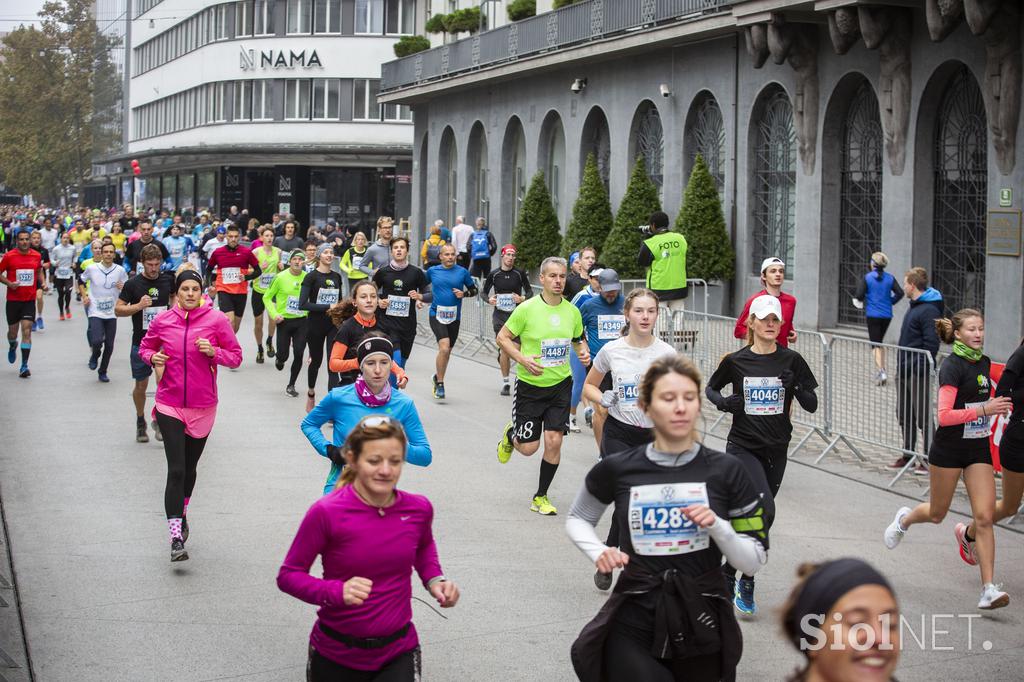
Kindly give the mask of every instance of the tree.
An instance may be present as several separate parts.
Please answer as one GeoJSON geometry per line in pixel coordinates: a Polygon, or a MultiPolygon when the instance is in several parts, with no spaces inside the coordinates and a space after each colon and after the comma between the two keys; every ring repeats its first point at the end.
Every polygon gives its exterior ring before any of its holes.
{"type": "Polygon", "coordinates": [[[446,32],[454,34],[462,32],[476,33],[479,29],[481,19],[480,12],[480,8],[476,6],[462,9],[458,9],[445,16],[444,21],[444,25],[446,32]]]}
{"type": "Polygon", "coordinates": [[[409,35],[401,37],[394,45],[393,48],[396,57],[401,58],[423,51],[430,49],[430,41],[426,37],[418,35],[409,35]]]}
{"type": "Polygon", "coordinates": [[[425,26],[426,32],[434,34],[443,33],[447,31],[445,24],[446,15],[442,14],[435,14],[426,21],[425,26]]]}
{"type": "Polygon", "coordinates": [[[707,280],[731,280],[735,273],[735,253],[727,231],[717,188],[702,156],[698,154],[684,193],[683,206],[676,220],[674,230],[684,235],[688,244],[687,257],[687,277],[707,280]]]}
{"type": "Polygon", "coordinates": [[[582,180],[562,249],[563,253],[567,254],[584,246],[590,245],[599,248],[605,243],[614,220],[608,196],[598,168],[595,155],[590,152],[586,161],[582,180]]]}
{"type": "Polygon", "coordinates": [[[559,9],[563,7],[568,6],[575,3],[581,0],[554,0],[552,4],[552,9],[559,9]]]}
{"type": "Polygon", "coordinates": [[[521,208],[518,222],[512,234],[512,242],[517,248],[517,262],[521,268],[530,270],[538,268],[544,258],[558,254],[561,240],[560,227],[542,171],[538,171],[532,179],[521,208]]]}
{"type": "Polygon", "coordinates": [[[601,261],[607,266],[616,270],[621,278],[635,279],[643,277],[644,273],[637,263],[637,257],[640,246],[645,237],[636,227],[648,224],[652,212],[661,210],[658,190],[648,177],[643,156],[637,156],[626,191],[615,218],[615,223],[605,242],[601,255],[601,261]]]}
{"type": "Polygon", "coordinates": [[[527,18],[532,17],[536,15],[536,0],[514,0],[508,4],[506,9],[507,15],[510,21],[518,21],[527,18]]]}

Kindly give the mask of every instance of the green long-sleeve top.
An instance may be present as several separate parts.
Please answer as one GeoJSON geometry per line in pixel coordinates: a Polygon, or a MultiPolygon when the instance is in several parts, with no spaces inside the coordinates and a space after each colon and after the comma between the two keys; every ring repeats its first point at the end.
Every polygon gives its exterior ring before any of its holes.
{"type": "Polygon", "coordinates": [[[339,266],[341,270],[348,276],[351,281],[368,278],[368,275],[359,269],[361,265],[366,252],[366,248],[361,252],[356,251],[354,247],[350,247],[343,255],[339,266]]]}
{"type": "Polygon", "coordinates": [[[307,317],[308,311],[299,309],[299,304],[302,282],[306,275],[304,271],[294,276],[289,268],[278,273],[274,278],[270,286],[263,295],[263,300],[267,311],[273,318],[282,317],[289,319],[307,317]]]}

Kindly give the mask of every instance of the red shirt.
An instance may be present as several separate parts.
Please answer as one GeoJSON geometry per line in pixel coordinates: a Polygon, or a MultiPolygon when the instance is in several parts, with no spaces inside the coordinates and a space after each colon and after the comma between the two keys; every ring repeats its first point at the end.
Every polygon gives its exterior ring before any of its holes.
{"type": "Polygon", "coordinates": [[[27,253],[23,254],[16,249],[7,252],[0,261],[0,270],[8,281],[17,281],[21,285],[16,288],[8,287],[7,296],[8,301],[36,301],[36,288],[38,273],[41,266],[41,253],[30,248],[27,253]]]}
{"type": "MultiPolygon", "coordinates": [[[[783,315],[777,342],[781,347],[788,347],[788,340],[790,333],[793,329],[793,322],[795,313],[796,301],[795,297],[784,292],[780,292],[778,299],[780,303],[783,315]]],[[[748,298],[741,314],[737,320],[734,331],[734,337],[745,340],[747,336],[747,321],[750,315],[750,307],[753,300],[759,296],[769,294],[765,288],[748,298]]]]}
{"type": "Polygon", "coordinates": [[[246,294],[248,290],[248,282],[244,279],[252,267],[259,267],[259,262],[256,257],[248,247],[239,245],[236,249],[231,249],[228,245],[217,249],[209,256],[208,267],[217,267],[216,286],[217,291],[232,294],[246,294]],[[228,281],[224,282],[227,275],[228,281]]]}

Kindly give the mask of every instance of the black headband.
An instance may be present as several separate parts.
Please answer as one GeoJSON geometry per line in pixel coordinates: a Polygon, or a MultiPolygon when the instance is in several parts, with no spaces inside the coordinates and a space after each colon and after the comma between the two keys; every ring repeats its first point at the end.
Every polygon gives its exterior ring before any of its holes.
{"type": "Polygon", "coordinates": [[[359,342],[357,349],[357,356],[360,367],[364,360],[369,356],[378,353],[382,353],[391,359],[394,348],[392,342],[387,338],[374,336],[365,338],[359,342]]]}
{"type": "Polygon", "coordinates": [[[175,292],[177,292],[186,281],[193,281],[197,283],[202,290],[203,281],[199,273],[193,270],[185,270],[178,274],[175,281],[175,292]]]}
{"type": "Polygon", "coordinates": [[[822,625],[825,617],[836,603],[846,594],[856,588],[865,585],[880,585],[893,593],[892,587],[884,576],[866,562],[853,558],[842,558],[824,564],[807,578],[797,598],[794,606],[786,616],[786,628],[796,647],[806,654],[807,647],[800,647],[801,639],[808,634],[801,631],[801,623],[807,615],[821,616],[823,620],[817,624],[822,625]]]}

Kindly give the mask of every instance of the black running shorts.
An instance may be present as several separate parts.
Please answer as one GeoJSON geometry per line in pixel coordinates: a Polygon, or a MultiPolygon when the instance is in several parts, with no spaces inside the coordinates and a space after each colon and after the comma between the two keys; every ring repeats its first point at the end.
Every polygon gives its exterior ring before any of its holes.
{"type": "Polygon", "coordinates": [[[542,431],[568,433],[572,384],[571,376],[557,384],[547,387],[539,387],[528,383],[517,377],[515,385],[512,420],[514,427],[513,437],[520,443],[539,441],[542,431]]]}
{"type": "Polygon", "coordinates": [[[236,317],[240,318],[244,316],[247,294],[243,293],[239,294],[234,294],[222,292],[217,293],[218,308],[225,313],[233,313],[236,317]]]}

